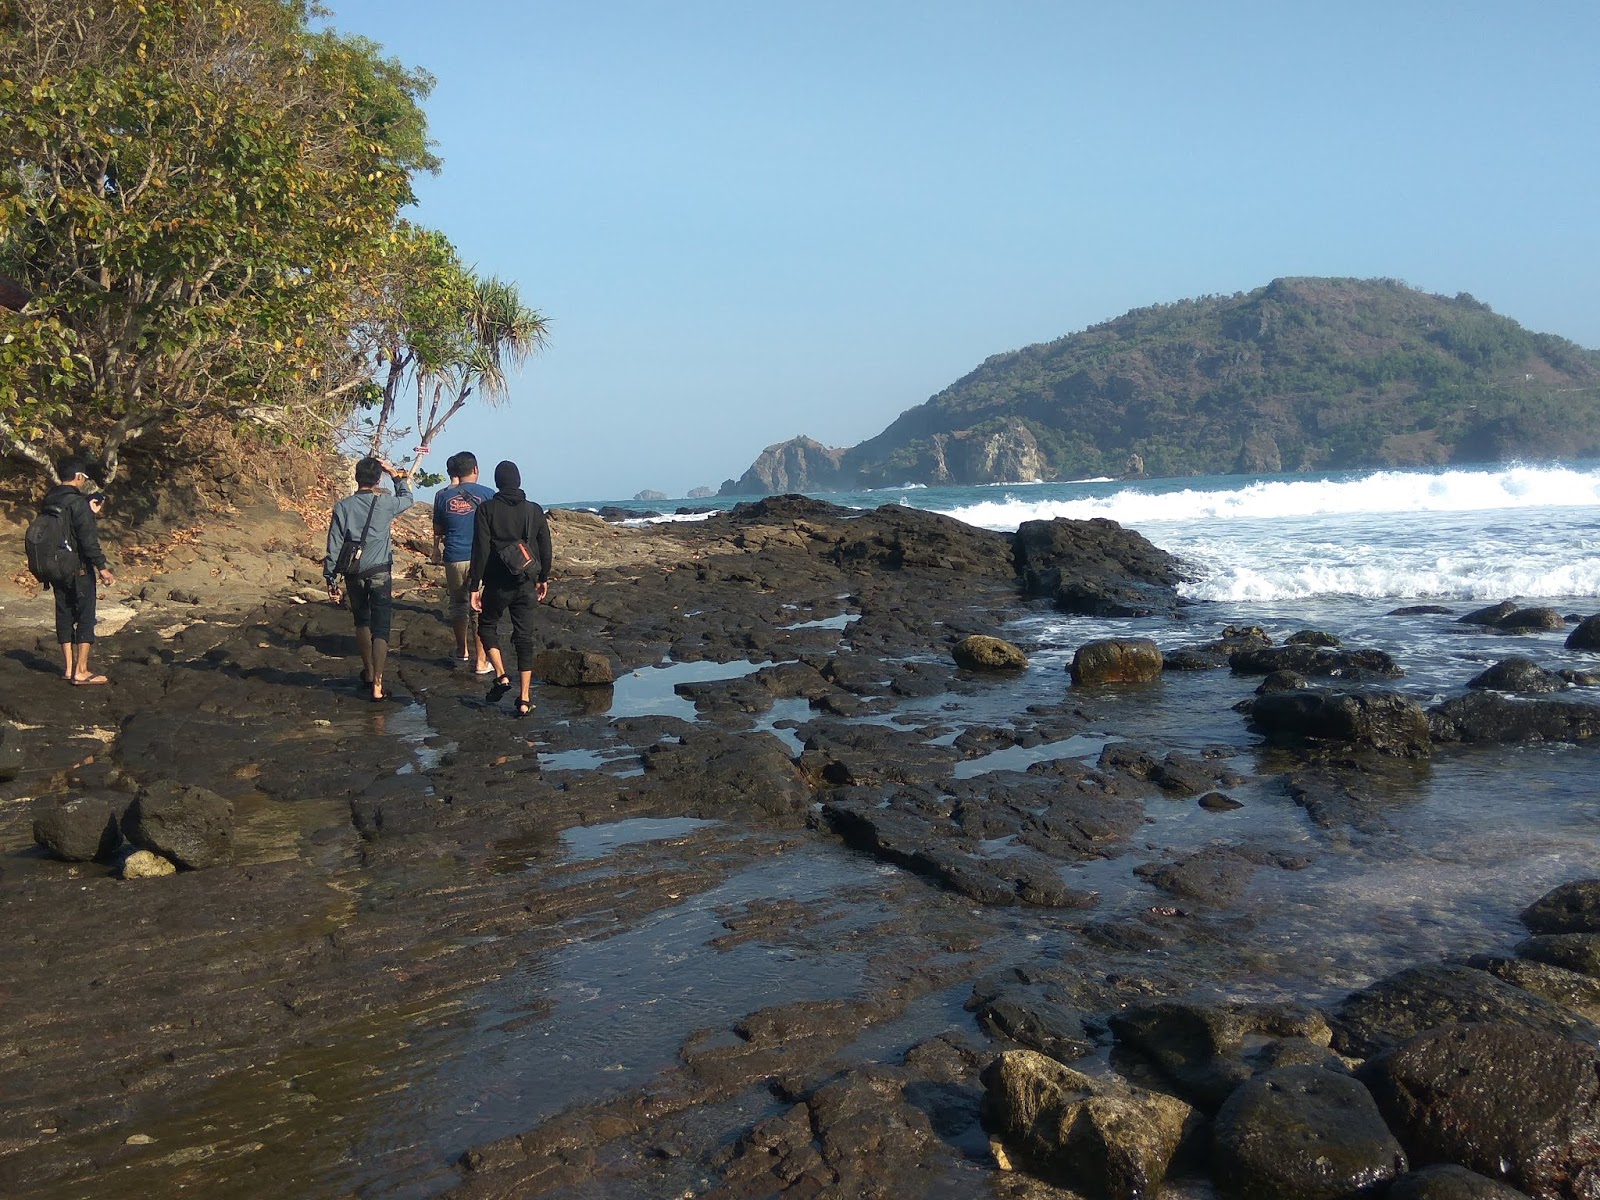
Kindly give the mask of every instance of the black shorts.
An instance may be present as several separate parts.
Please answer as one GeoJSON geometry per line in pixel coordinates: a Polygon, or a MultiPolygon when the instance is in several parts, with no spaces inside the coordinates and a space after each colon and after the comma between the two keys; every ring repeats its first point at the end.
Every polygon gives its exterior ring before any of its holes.
{"type": "Polygon", "coordinates": [[[57,639],[57,644],[86,644],[94,642],[97,598],[97,577],[91,570],[64,584],[53,584],[57,639]]]}
{"type": "Polygon", "coordinates": [[[367,577],[349,576],[345,580],[349,606],[357,628],[370,628],[373,639],[388,641],[390,636],[393,610],[392,574],[386,569],[367,577]]]}

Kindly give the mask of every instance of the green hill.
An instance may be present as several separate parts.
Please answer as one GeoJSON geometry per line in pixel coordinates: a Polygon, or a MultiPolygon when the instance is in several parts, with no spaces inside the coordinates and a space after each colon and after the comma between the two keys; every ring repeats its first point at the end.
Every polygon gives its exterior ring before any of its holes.
{"type": "MultiPolygon", "coordinates": [[[[1285,278],[1248,293],[1208,297],[1139,309],[1067,337],[995,356],[926,402],[902,414],[883,433],[841,454],[831,487],[1076,478],[1137,472],[1160,476],[1579,457],[1600,454],[1600,354],[1553,335],[1530,332],[1465,293],[1451,298],[1424,293],[1392,280],[1285,278]]],[[[723,490],[760,490],[761,461],[723,490]]]]}

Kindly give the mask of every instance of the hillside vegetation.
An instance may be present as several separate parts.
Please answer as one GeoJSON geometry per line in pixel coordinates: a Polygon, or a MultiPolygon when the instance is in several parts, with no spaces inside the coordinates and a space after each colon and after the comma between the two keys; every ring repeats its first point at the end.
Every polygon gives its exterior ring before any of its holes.
{"type": "MultiPolygon", "coordinates": [[[[1419,465],[1518,458],[1566,458],[1600,454],[1600,355],[1557,336],[1531,332],[1466,294],[1450,298],[1424,293],[1393,280],[1284,278],[1248,293],[1200,298],[1139,309],[1067,337],[995,356],[926,402],[902,414],[883,433],[841,454],[832,487],[1017,480],[1019,467],[1044,480],[1127,474],[1173,475],[1419,465]]],[[[758,482],[749,471],[733,488],[758,482]]]]}

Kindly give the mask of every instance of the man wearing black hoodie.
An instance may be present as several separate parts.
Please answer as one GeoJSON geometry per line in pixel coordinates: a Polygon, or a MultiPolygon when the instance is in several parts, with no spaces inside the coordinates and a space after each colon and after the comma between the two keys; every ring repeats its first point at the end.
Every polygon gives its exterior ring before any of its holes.
{"type": "Polygon", "coordinates": [[[491,704],[500,701],[513,684],[506,670],[497,629],[502,615],[510,612],[521,689],[514,710],[520,718],[532,708],[530,695],[533,658],[533,618],[536,605],[547,597],[552,557],[550,530],[542,507],[525,496],[517,464],[502,460],[495,469],[496,495],[480,504],[475,517],[473,548],[468,582],[473,610],[480,613],[479,636],[496,676],[486,698],[491,704]]]}
{"type": "Polygon", "coordinates": [[[58,508],[66,519],[80,564],[76,577],[65,583],[51,584],[55,597],[56,628],[65,666],[64,678],[78,686],[105,685],[108,678],[90,671],[88,661],[95,638],[97,582],[110,588],[116,581],[99,543],[96,517],[84,490],[89,482],[89,465],[84,459],[70,455],[56,466],[61,482],[47,492],[40,508],[58,508]]]}

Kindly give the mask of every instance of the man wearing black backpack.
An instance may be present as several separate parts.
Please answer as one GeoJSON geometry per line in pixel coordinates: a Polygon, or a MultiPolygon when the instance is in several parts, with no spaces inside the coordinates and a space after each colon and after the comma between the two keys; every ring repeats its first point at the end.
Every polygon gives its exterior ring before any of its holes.
{"type": "Polygon", "coordinates": [[[497,704],[512,687],[499,642],[499,618],[509,611],[520,677],[519,699],[515,702],[515,715],[524,718],[532,707],[530,695],[533,659],[533,618],[536,605],[546,598],[552,559],[550,531],[542,506],[525,497],[517,464],[502,460],[494,470],[496,493],[477,508],[468,584],[472,609],[480,613],[479,636],[496,676],[485,698],[497,704]]]}
{"type": "Polygon", "coordinates": [[[29,564],[36,577],[54,592],[57,639],[64,661],[64,678],[77,686],[105,685],[108,678],[90,671],[88,663],[95,636],[97,583],[110,587],[116,582],[99,543],[96,519],[84,490],[89,483],[89,465],[82,457],[69,456],[56,465],[61,482],[46,492],[38,518],[30,525],[27,535],[29,564]]]}
{"type": "Polygon", "coordinates": [[[391,526],[395,517],[409,508],[412,500],[407,470],[370,456],[357,461],[354,471],[357,492],[334,505],[329,525],[324,572],[331,600],[338,605],[348,596],[363,666],[361,680],[375,703],[386,698],[383,683],[393,611],[391,526]],[[396,486],[392,495],[377,488],[384,474],[391,475],[396,486]]]}

